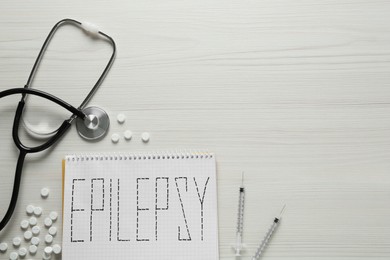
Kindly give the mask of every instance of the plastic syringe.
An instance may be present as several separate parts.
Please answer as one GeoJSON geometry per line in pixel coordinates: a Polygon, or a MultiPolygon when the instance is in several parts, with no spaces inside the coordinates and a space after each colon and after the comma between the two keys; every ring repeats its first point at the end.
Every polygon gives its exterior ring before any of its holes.
{"type": "Polygon", "coordinates": [[[259,260],[262,254],[269,242],[275,230],[279,224],[283,213],[285,209],[286,205],[284,205],[278,217],[275,217],[275,218],[272,224],[269,229],[260,245],[257,249],[255,254],[252,258],[252,260],[259,260]]]}
{"type": "Polygon", "coordinates": [[[243,183],[244,173],[242,173],[242,178],[241,185],[239,189],[239,200],[238,207],[237,224],[236,237],[236,241],[233,247],[235,251],[236,260],[237,259],[239,259],[241,255],[241,251],[242,251],[244,246],[242,242],[243,225],[244,209],[245,195],[245,191],[243,183]]]}

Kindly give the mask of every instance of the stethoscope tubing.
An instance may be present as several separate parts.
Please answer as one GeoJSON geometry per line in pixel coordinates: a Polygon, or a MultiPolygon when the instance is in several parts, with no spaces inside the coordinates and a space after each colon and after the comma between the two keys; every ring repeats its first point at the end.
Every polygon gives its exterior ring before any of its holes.
{"type": "Polygon", "coordinates": [[[11,88],[13,89],[8,89],[0,92],[0,98],[2,98],[10,95],[19,94],[24,94],[22,95],[28,94],[35,95],[49,100],[61,106],[69,111],[73,114],[83,119],[85,118],[85,114],[79,109],[78,109],[61,99],[56,97],[53,95],[43,91],[35,89],[27,88],[11,88]]]}
{"type": "Polygon", "coordinates": [[[113,52],[101,75],[78,108],[74,107],[63,100],[52,95],[46,92],[30,88],[33,79],[48,45],[54,34],[60,26],[66,23],[71,23],[78,26],[82,26],[82,23],[72,19],[67,18],[56,23],[51,30],[44,42],[36,59],[27,81],[26,85],[22,88],[15,88],[6,90],[0,92],[0,98],[2,98],[10,95],[21,94],[22,96],[15,113],[12,134],[13,140],[19,151],[19,154],[16,167],[13,187],[11,199],[6,213],[0,223],[0,231],[3,230],[11,218],[15,209],[19,192],[24,161],[27,154],[32,153],[40,152],[50,147],[58,141],[66,132],[70,127],[73,120],[78,117],[83,119],[87,116],[82,111],[99,87],[109,70],[116,55],[116,45],[113,39],[105,33],[98,31],[98,34],[103,36],[111,42],[113,48],[113,52]],[[22,119],[26,95],[35,95],[49,100],[61,106],[72,113],[72,116],[68,119],[64,120],[61,126],[56,131],[54,135],[49,138],[46,142],[41,145],[34,147],[25,146],[21,141],[19,137],[19,130],[20,122],[22,119]]]}
{"type": "MultiPolygon", "coordinates": [[[[27,81],[25,87],[28,88],[30,87],[33,79],[38,69],[39,65],[50,42],[56,31],[63,25],[68,23],[75,25],[79,27],[82,26],[82,23],[73,19],[67,18],[61,20],[55,24],[49,33],[45,40],[35,61],[27,81]]],[[[99,30],[98,34],[104,37],[111,43],[113,50],[109,60],[100,76],[90,91],[82,102],[78,108],[83,109],[92,97],[99,87],[107,74],[115,58],[116,54],[116,44],[114,40],[108,35],[100,31],[99,30]]],[[[26,98],[23,94],[22,99],[26,98]]]]}

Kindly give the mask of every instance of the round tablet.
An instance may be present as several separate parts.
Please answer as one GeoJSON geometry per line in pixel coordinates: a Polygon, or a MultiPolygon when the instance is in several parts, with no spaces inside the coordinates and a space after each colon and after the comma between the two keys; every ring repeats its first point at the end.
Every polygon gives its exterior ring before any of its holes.
{"type": "Polygon", "coordinates": [[[44,253],[43,252],[42,259],[45,260],[50,260],[51,259],[51,255],[47,255],[44,253]]]}
{"type": "Polygon", "coordinates": [[[57,228],[53,226],[49,228],[48,233],[53,236],[55,236],[57,232],[57,228]]]}
{"type": "Polygon", "coordinates": [[[31,226],[35,226],[37,223],[37,219],[35,217],[31,217],[29,220],[30,227],[31,226]]]}
{"type": "Polygon", "coordinates": [[[27,249],[23,247],[21,247],[18,251],[19,256],[21,257],[25,257],[27,254],[27,249]]]}
{"type": "Polygon", "coordinates": [[[54,221],[56,221],[58,217],[58,213],[54,211],[52,213],[51,211],[49,215],[50,219],[52,219],[54,221]]]}
{"type": "Polygon", "coordinates": [[[25,230],[26,229],[29,227],[29,221],[28,220],[25,220],[21,221],[21,225],[20,223],[21,228],[25,230]]]}
{"type": "Polygon", "coordinates": [[[50,227],[52,225],[52,221],[51,218],[47,217],[46,219],[45,217],[44,224],[46,227],[50,227]]]}
{"type": "Polygon", "coordinates": [[[18,253],[16,252],[11,252],[9,258],[11,260],[17,260],[18,258],[18,253]]]}
{"type": "Polygon", "coordinates": [[[37,217],[41,216],[42,212],[42,208],[40,207],[35,207],[34,210],[34,215],[39,216],[37,217]]]}
{"type": "Polygon", "coordinates": [[[150,138],[150,134],[147,132],[143,132],[145,133],[142,133],[141,137],[143,142],[148,142],[150,138]]]}
{"type": "Polygon", "coordinates": [[[6,252],[8,248],[8,244],[4,242],[2,243],[0,243],[0,252],[6,252]]]}
{"type": "Polygon", "coordinates": [[[53,251],[53,248],[49,246],[44,248],[44,253],[47,255],[51,255],[53,251]]]}
{"type": "Polygon", "coordinates": [[[32,237],[31,242],[32,245],[38,246],[40,242],[40,241],[39,237],[32,237]]]}
{"type": "Polygon", "coordinates": [[[25,241],[26,240],[30,240],[31,239],[33,235],[31,231],[26,231],[24,234],[25,241]]]}
{"type": "Polygon", "coordinates": [[[126,130],[124,133],[124,137],[126,140],[130,140],[132,137],[132,132],[130,130],[126,130]]]}
{"type": "Polygon", "coordinates": [[[30,204],[30,206],[29,204],[26,208],[26,213],[29,215],[33,214],[35,206],[34,208],[34,206],[30,204]]]}
{"type": "Polygon", "coordinates": [[[39,235],[40,231],[40,227],[38,226],[33,226],[32,229],[32,234],[36,236],[39,235]]]}
{"type": "Polygon", "coordinates": [[[57,255],[61,253],[61,249],[62,250],[60,245],[56,244],[52,246],[53,250],[53,253],[57,255]]]}
{"type": "Polygon", "coordinates": [[[49,189],[45,187],[46,188],[42,188],[41,191],[41,197],[43,198],[47,198],[49,195],[49,189]]]}
{"type": "Polygon", "coordinates": [[[113,135],[112,133],[111,140],[113,143],[117,143],[119,140],[119,134],[115,133],[113,135]]]}
{"type": "Polygon", "coordinates": [[[31,255],[32,255],[36,254],[37,250],[38,249],[36,245],[30,245],[29,247],[29,251],[31,255]]]}
{"type": "Polygon", "coordinates": [[[126,116],[122,113],[121,113],[117,115],[117,119],[118,123],[123,124],[125,122],[126,118],[126,116]]]}
{"type": "Polygon", "coordinates": [[[20,246],[21,242],[21,238],[19,237],[14,237],[13,240],[13,245],[16,247],[20,246]]]}
{"type": "Polygon", "coordinates": [[[53,236],[49,234],[48,233],[45,237],[45,241],[47,244],[51,244],[53,241],[53,236]]]}

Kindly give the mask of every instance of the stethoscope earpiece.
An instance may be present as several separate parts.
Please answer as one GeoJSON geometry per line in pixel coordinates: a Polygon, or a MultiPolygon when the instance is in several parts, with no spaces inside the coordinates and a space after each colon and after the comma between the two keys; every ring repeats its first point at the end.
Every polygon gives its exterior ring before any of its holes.
{"type": "Polygon", "coordinates": [[[102,109],[98,107],[93,106],[85,108],[81,111],[87,116],[83,119],[78,117],[76,120],[76,127],[78,132],[80,136],[87,140],[97,140],[103,137],[107,132],[110,124],[110,120],[108,114],[102,109]]]}

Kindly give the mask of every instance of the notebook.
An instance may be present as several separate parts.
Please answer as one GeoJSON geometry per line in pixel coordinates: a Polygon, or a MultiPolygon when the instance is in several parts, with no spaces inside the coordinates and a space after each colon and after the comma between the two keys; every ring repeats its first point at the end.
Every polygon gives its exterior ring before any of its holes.
{"type": "Polygon", "coordinates": [[[215,155],[208,153],[158,153],[152,154],[70,155],[63,160],[63,247],[62,260],[84,259],[100,260],[98,259],[176,260],[215,260],[219,259],[218,250],[217,193],[215,155]]]}

